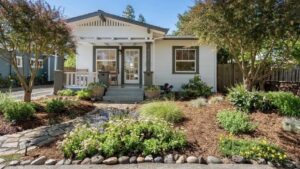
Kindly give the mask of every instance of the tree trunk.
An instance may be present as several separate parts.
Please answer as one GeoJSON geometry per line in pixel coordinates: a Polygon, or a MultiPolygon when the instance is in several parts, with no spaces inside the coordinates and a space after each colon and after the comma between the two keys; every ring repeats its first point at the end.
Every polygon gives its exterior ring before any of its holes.
{"type": "Polygon", "coordinates": [[[24,102],[31,102],[31,98],[32,90],[24,90],[24,102]]]}
{"type": "Polygon", "coordinates": [[[244,77],[243,79],[243,83],[246,90],[251,91],[253,90],[253,81],[252,81],[249,79],[244,77]]]}

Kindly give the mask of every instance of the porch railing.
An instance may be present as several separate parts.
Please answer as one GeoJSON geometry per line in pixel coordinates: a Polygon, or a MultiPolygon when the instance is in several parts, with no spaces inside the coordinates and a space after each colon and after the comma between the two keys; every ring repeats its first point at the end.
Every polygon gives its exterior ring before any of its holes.
{"type": "Polygon", "coordinates": [[[64,73],[65,77],[65,82],[64,87],[67,88],[85,88],[87,87],[89,83],[96,82],[98,82],[98,76],[97,72],[66,72],[64,73]]]}

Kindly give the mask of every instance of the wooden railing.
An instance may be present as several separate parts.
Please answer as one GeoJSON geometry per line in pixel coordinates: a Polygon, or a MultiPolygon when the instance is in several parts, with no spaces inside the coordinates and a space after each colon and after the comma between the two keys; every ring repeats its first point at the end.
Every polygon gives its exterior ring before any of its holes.
{"type": "Polygon", "coordinates": [[[65,82],[64,87],[67,88],[85,88],[87,87],[89,83],[96,82],[98,82],[98,76],[97,72],[65,72],[65,82]]]}

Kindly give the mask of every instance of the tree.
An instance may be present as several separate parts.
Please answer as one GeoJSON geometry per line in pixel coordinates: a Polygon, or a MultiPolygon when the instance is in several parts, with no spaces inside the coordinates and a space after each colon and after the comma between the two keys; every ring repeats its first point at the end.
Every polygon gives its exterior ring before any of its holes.
{"type": "Polygon", "coordinates": [[[141,13],[138,17],[138,21],[144,23],[146,23],[146,21],[143,15],[141,13]]]}
{"type": "Polygon", "coordinates": [[[292,50],[299,39],[300,29],[300,4],[295,0],[245,0],[241,1],[237,0],[208,0],[204,1],[200,1],[186,13],[182,16],[182,20],[179,24],[179,32],[191,32],[199,37],[202,42],[214,44],[227,50],[233,58],[234,62],[237,63],[243,75],[244,86],[249,90],[253,89],[254,85],[263,81],[276,69],[287,67],[291,63],[293,63],[292,50]]]}
{"type": "Polygon", "coordinates": [[[64,67],[68,67],[75,68],[76,66],[76,57],[74,53],[70,54],[67,58],[64,63],[64,67]]]}
{"type": "Polygon", "coordinates": [[[131,5],[127,5],[126,9],[123,11],[123,17],[133,20],[135,20],[135,13],[134,9],[131,5]]]}
{"type": "Polygon", "coordinates": [[[24,102],[31,102],[31,95],[34,84],[34,80],[38,70],[38,59],[47,59],[48,56],[56,54],[58,56],[63,56],[68,53],[73,52],[75,48],[75,44],[71,35],[71,29],[68,28],[67,25],[62,18],[60,11],[52,7],[42,0],[33,1],[21,0],[0,0],[0,47],[1,53],[0,57],[11,64],[24,90],[24,102]],[[17,67],[17,55],[29,56],[27,57],[22,57],[28,61],[34,57],[34,62],[30,63],[30,74],[29,81],[17,67]]]}

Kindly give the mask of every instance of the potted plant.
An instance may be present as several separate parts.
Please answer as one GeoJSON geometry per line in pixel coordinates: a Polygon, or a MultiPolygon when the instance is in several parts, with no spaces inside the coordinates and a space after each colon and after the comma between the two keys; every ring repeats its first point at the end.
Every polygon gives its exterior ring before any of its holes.
{"type": "Polygon", "coordinates": [[[151,85],[153,86],[147,86],[145,89],[145,94],[146,98],[151,99],[158,98],[160,95],[160,87],[158,86],[151,85]]]}
{"type": "Polygon", "coordinates": [[[95,83],[90,83],[88,86],[88,90],[89,88],[92,92],[92,97],[95,98],[103,97],[105,89],[107,86],[102,82],[93,82],[95,83]]]}

